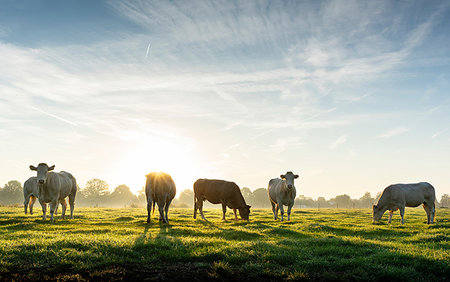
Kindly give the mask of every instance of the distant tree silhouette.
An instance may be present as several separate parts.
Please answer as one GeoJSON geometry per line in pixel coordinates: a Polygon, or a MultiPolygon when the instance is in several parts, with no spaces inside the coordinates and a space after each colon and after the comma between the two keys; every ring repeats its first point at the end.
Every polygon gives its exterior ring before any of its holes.
{"type": "Polygon", "coordinates": [[[253,206],[255,205],[255,200],[253,192],[247,187],[243,187],[242,189],[241,187],[241,192],[247,204],[253,206]]]}
{"type": "Polygon", "coordinates": [[[87,182],[87,183],[84,189],[81,190],[83,201],[86,204],[92,206],[106,206],[107,204],[107,199],[110,193],[109,190],[109,186],[107,182],[103,180],[97,179],[92,179],[87,182]]]}
{"type": "Polygon", "coordinates": [[[194,198],[194,193],[192,189],[186,189],[182,191],[179,196],[176,200],[176,204],[181,207],[186,207],[193,208],[194,198]]]}
{"type": "Polygon", "coordinates": [[[124,184],[120,184],[122,185],[117,186],[114,190],[109,196],[109,200],[108,201],[109,205],[116,207],[130,206],[132,203],[136,201],[136,196],[133,194],[128,186],[124,184]]]}
{"type": "Polygon", "coordinates": [[[440,206],[444,208],[449,208],[450,206],[450,199],[448,194],[443,194],[441,197],[440,206]]]}
{"type": "Polygon", "coordinates": [[[366,192],[358,201],[358,206],[356,207],[363,208],[371,208],[374,203],[375,199],[370,196],[372,195],[368,192],[366,192]]]}
{"type": "Polygon", "coordinates": [[[11,180],[13,181],[10,181],[6,184],[4,186],[0,191],[0,203],[4,205],[8,205],[17,204],[23,203],[24,199],[22,186],[20,182],[16,180],[11,180]]]}
{"type": "Polygon", "coordinates": [[[257,207],[263,208],[267,208],[271,206],[270,201],[268,195],[267,189],[265,188],[259,188],[255,190],[254,189],[253,194],[255,203],[254,206],[257,207]]]}
{"type": "Polygon", "coordinates": [[[348,208],[352,207],[351,197],[345,194],[344,195],[340,195],[336,196],[336,204],[338,208],[348,208]]]}

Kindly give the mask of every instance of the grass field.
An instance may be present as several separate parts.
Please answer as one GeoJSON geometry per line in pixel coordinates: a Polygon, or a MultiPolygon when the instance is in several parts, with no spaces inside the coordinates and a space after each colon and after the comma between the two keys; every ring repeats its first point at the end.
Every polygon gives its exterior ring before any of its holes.
{"type": "MultiPolygon", "coordinates": [[[[446,281],[450,280],[449,226],[450,209],[437,209],[435,225],[427,225],[424,209],[406,209],[405,225],[401,226],[398,212],[394,215],[393,224],[371,224],[371,210],[331,209],[295,209],[290,222],[274,221],[269,209],[253,209],[249,222],[232,220],[232,212],[228,212],[227,221],[221,221],[221,209],[208,209],[205,214],[209,221],[193,220],[191,209],[171,209],[169,213],[170,225],[161,224],[154,219],[151,224],[145,223],[146,211],[142,209],[79,208],[75,210],[75,220],[63,220],[58,217],[54,223],[42,222],[40,206],[35,206],[35,215],[25,215],[20,207],[0,207],[0,280],[88,280],[145,279],[238,280],[383,280],[446,281]]],[[[386,223],[386,213],[381,220],[386,223]]]]}

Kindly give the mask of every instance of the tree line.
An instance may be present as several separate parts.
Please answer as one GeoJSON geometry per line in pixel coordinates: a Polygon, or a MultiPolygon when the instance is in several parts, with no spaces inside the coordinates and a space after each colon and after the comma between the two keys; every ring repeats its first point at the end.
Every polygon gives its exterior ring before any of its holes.
{"type": "MultiPolygon", "coordinates": [[[[95,178],[88,181],[84,188],[78,188],[76,199],[76,206],[97,207],[144,207],[147,203],[145,196],[144,186],[137,195],[133,194],[128,186],[124,184],[119,185],[112,190],[107,182],[103,180],[95,178]]],[[[371,208],[380,194],[379,192],[374,198],[368,191],[361,197],[353,200],[348,194],[339,195],[328,200],[323,197],[313,198],[300,195],[295,199],[294,208],[371,208]]],[[[24,201],[23,190],[22,184],[16,180],[12,180],[0,188],[0,205],[22,205],[24,201]]],[[[255,208],[269,208],[271,207],[266,188],[260,188],[252,190],[246,186],[240,189],[247,204],[255,208]]],[[[194,194],[192,188],[181,191],[178,197],[173,200],[172,207],[192,208],[194,194]]],[[[450,207],[450,198],[448,194],[443,194],[436,207],[450,207]]],[[[205,202],[205,207],[217,207],[217,205],[213,205],[205,202]]]]}

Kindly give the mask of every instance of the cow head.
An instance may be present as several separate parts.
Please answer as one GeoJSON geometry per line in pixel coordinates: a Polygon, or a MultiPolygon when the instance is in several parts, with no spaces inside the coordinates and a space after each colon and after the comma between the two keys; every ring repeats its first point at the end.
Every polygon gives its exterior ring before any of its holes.
{"type": "Polygon", "coordinates": [[[249,220],[250,208],[252,206],[248,205],[244,206],[246,207],[240,208],[238,209],[240,217],[244,220],[249,220]]]}
{"type": "Polygon", "coordinates": [[[373,220],[374,222],[378,222],[381,218],[384,213],[384,210],[380,207],[376,205],[373,205],[373,220]]]}
{"type": "Polygon", "coordinates": [[[294,185],[294,179],[298,178],[299,177],[296,173],[295,175],[291,172],[290,171],[283,175],[280,175],[280,178],[285,181],[288,189],[293,189],[291,188],[295,187],[294,185]]]}
{"type": "Polygon", "coordinates": [[[42,186],[45,184],[47,173],[55,168],[55,164],[50,167],[45,163],[41,163],[36,167],[32,165],[29,166],[31,170],[36,171],[37,171],[37,178],[38,186],[42,186]]]}

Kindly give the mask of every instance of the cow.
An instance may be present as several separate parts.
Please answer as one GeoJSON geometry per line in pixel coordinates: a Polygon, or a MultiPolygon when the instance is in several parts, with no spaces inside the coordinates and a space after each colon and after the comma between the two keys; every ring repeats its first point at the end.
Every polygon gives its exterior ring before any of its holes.
{"type": "Polygon", "coordinates": [[[69,196],[70,214],[70,218],[73,219],[74,204],[77,188],[76,179],[69,173],[64,171],[58,172],[52,172],[55,167],[54,165],[49,167],[46,163],[40,163],[37,167],[30,165],[30,169],[37,172],[38,197],[43,211],[43,220],[46,220],[47,203],[50,203],[50,221],[54,222],[54,214],[57,208],[59,202],[62,206],[62,218],[64,219],[67,206],[65,198],[69,196]]]}
{"type": "Polygon", "coordinates": [[[283,221],[284,211],[283,205],[288,206],[288,221],[290,220],[290,216],[291,210],[295,200],[296,194],[296,189],[294,185],[294,179],[298,178],[298,175],[289,171],[285,174],[280,176],[280,178],[275,178],[270,180],[268,186],[268,195],[271,203],[275,221],[278,217],[278,211],[280,208],[281,214],[281,221],[283,221]]]}
{"type": "Polygon", "coordinates": [[[33,206],[38,196],[38,192],[37,177],[30,177],[29,179],[24,182],[23,190],[24,196],[24,208],[25,214],[27,214],[27,210],[29,206],[30,215],[31,214],[33,214],[33,206]]]}
{"type": "Polygon", "coordinates": [[[233,182],[222,180],[199,179],[193,184],[194,196],[194,220],[196,217],[198,208],[202,219],[206,220],[203,213],[203,202],[206,200],[214,204],[222,204],[223,216],[224,221],[227,207],[234,210],[235,220],[238,220],[236,210],[239,210],[240,217],[244,220],[249,220],[250,208],[251,206],[247,205],[237,184],[233,182]]]}
{"type": "MultiPolygon", "coordinates": [[[[30,214],[33,214],[33,207],[36,200],[39,196],[37,181],[37,177],[30,177],[29,179],[24,182],[23,193],[24,191],[24,206],[25,214],[27,214],[27,208],[29,207],[30,214]]],[[[57,215],[58,204],[55,209],[55,210],[54,214],[57,215]]]]}
{"type": "Polygon", "coordinates": [[[169,207],[176,193],[176,187],[174,182],[172,178],[169,174],[161,172],[153,172],[146,175],[146,181],[145,192],[147,200],[147,210],[148,212],[147,223],[150,223],[150,218],[151,208],[153,204],[153,211],[154,213],[155,202],[158,206],[160,216],[158,219],[164,223],[169,223],[168,217],[168,213],[169,207]]]}
{"type": "Polygon", "coordinates": [[[433,186],[426,182],[419,182],[421,183],[407,184],[397,184],[391,185],[385,188],[376,205],[373,205],[373,221],[378,222],[386,210],[389,210],[389,216],[388,223],[391,223],[393,212],[399,209],[401,217],[401,224],[404,224],[404,219],[405,207],[417,207],[422,203],[427,215],[427,224],[434,223],[435,207],[435,190],[433,186]]]}

